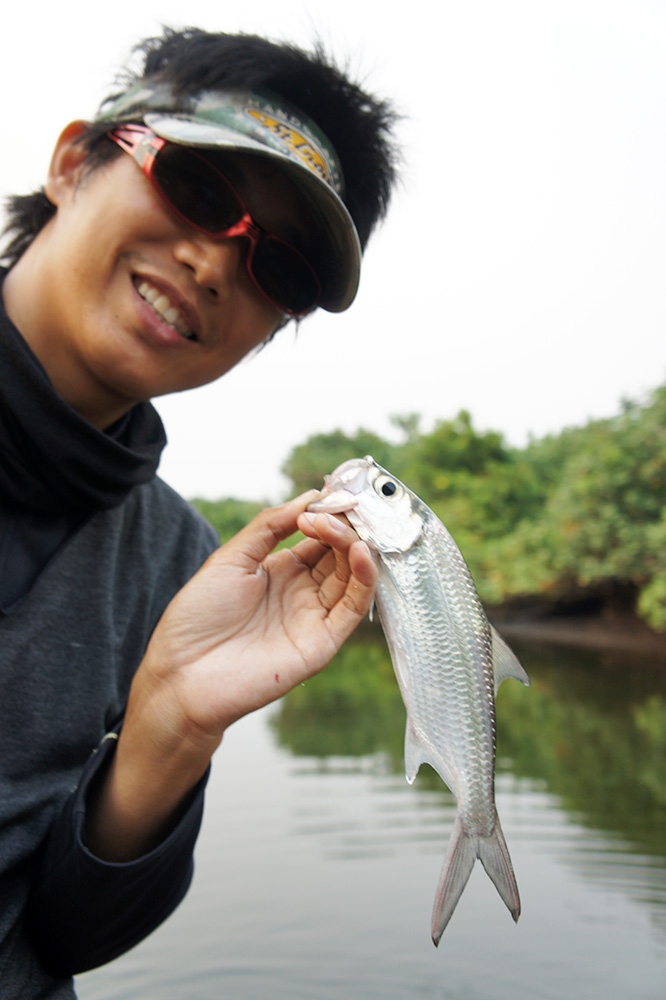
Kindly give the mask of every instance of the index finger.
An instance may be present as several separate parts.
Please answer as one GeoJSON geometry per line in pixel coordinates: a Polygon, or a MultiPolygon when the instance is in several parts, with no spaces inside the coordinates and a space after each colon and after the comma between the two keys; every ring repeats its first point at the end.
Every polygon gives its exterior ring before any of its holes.
{"type": "Polygon", "coordinates": [[[254,571],[278,544],[297,530],[297,519],[306,509],[308,505],[321,495],[319,490],[311,490],[279,506],[267,508],[254,517],[246,526],[224,545],[225,555],[234,554],[241,562],[245,562],[249,570],[254,571]]]}

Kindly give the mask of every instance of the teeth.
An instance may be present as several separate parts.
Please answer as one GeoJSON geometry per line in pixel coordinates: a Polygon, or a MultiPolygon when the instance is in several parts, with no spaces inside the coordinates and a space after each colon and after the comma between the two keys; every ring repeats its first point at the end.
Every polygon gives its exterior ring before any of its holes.
{"type": "Polygon", "coordinates": [[[144,280],[136,286],[139,294],[148,303],[161,319],[183,336],[189,339],[195,338],[193,332],[185,323],[178,308],[173,305],[168,297],[144,280]]]}
{"type": "Polygon", "coordinates": [[[144,282],[139,287],[139,292],[151,305],[155,302],[159,296],[158,290],[144,282]]]}
{"type": "Polygon", "coordinates": [[[162,294],[152,303],[155,310],[156,310],[163,314],[168,310],[171,305],[170,301],[166,295],[162,294]]]}

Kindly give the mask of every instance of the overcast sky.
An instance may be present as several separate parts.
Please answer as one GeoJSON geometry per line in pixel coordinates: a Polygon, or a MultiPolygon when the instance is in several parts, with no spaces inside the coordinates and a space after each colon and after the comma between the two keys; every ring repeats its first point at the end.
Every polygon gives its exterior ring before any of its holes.
{"type": "Polygon", "coordinates": [[[54,140],[67,121],[92,115],[136,38],[156,32],[161,23],[260,33],[308,46],[316,36],[371,89],[392,99],[404,116],[399,133],[405,154],[401,186],[388,221],[369,244],[358,299],[345,315],[316,315],[303,323],[296,337],[289,326],[261,355],[245,362],[215,385],[159,401],[170,442],[161,466],[162,476],[186,496],[281,499],[287,487],[278,470],[292,447],[314,432],[362,426],[390,435],[389,414],[418,411],[425,429],[467,407],[480,429],[498,429],[513,444],[617,411],[622,397],[639,398],[666,379],[666,5],[660,0],[433,0],[416,0],[391,14],[386,3],[338,0],[334,5],[296,0],[252,0],[247,12],[209,0],[118,0],[104,6],[65,1],[42,8],[13,3],[5,14],[0,49],[4,133],[0,195],[27,192],[42,182],[54,140]]]}

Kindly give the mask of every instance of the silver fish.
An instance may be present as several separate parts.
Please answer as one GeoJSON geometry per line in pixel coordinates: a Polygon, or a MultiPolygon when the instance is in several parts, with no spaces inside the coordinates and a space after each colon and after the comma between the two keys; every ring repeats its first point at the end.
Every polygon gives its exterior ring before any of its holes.
{"type": "Polygon", "coordinates": [[[412,784],[422,762],[430,764],[454,793],[458,808],[435,898],[432,919],[432,940],[437,946],[470,876],[475,860],[479,858],[515,920],[520,916],[520,900],[513,868],[497,814],[494,791],[495,739],[495,695],[500,682],[510,676],[529,686],[529,679],[519,661],[487,620],[467,565],[451,535],[432,511],[400,481],[367,456],[342,463],[326,480],[321,499],[310,505],[310,511],[344,512],[361,539],[368,542],[379,568],[376,603],[406,710],[405,764],[407,781],[412,784]]]}

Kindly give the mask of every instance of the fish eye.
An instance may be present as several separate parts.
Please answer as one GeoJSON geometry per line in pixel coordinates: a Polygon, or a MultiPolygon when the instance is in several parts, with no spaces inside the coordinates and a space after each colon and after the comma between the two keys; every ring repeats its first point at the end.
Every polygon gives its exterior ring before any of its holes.
{"type": "Polygon", "coordinates": [[[398,484],[387,476],[379,476],[374,484],[375,491],[379,494],[386,498],[391,498],[395,496],[399,493],[399,488],[398,484]]]}

